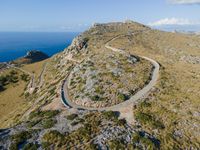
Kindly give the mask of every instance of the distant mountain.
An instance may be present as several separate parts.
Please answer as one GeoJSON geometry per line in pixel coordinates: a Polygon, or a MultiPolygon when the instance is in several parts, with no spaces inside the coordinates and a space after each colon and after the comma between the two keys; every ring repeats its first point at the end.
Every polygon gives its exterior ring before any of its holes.
{"type": "Polygon", "coordinates": [[[161,26],[153,27],[153,28],[166,31],[176,31],[174,30],[179,31],[183,31],[192,32],[196,32],[200,31],[200,26],[198,25],[165,25],[161,26]]]}
{"type": "Polygon", "coordinates": [[[36,62],[44,60],[50,57],[46,54],[38,50],[31,50],[29,51],[28,51],[26,55],[13,61],[11,61],[11,63],[18,64],[27,64],[36,62]]]}

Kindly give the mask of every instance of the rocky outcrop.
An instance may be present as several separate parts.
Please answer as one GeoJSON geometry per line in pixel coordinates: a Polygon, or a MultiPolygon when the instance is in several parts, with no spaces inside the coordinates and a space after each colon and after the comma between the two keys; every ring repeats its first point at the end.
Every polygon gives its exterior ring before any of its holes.
{"type": "Polygon", "coordinates": [[[39,61],[49,58],[47,57],[49,56],[44,53],[40,51],[36,50],[30,50],[32,51],[28,51],[26,55],[25,57],[24,55],[24,58],[31,59],[33,61],[39,61]]]}
{"type": "Polygon", "coordinates": [[[12,63],[17,64],[26,64],[38,62],[46,59],[50,57],[46,54],[38,50],[31,50],[29,51],[28,51],[26,55],[20,58],[13,61],[12,62],[12,63]]]}
{"type": "Polygon", "coordinates": [[[72,42],[72,43],[69,47],[64,50],[64,53],[68,55],[72,55],[73,58],[73,54],[74,55],[78,54],[81,50],[87,47],[87,39],[84,38],[80,35],[76,37],[72,42]]]}

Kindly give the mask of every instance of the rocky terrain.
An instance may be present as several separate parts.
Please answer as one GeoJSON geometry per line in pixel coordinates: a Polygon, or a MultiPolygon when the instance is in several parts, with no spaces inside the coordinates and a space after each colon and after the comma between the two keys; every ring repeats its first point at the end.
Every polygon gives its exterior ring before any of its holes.
{"type": "Polygon", "coordinates": [[[106,107],[114,105],[127,100],[135,93],[147,83],[150,78],[151,68],[151,64],[145,60],[140,59],[134,56],[124,56],[119,54],[111,53],[107,53],[105,52],[103,56],[92,56],[88,59],[84,60],[81,64],[74,67],[70,74],[68,79],[69,81],[69,91],[71,98],[76,104],[91,107],[106,107]]]}
{"type": "Polygon", "coordinates": [[[74,40],[71,45],[62,52],[54,56],[47,61],[45,69],[43,73],[43,84],[34,90],[33,94],[25,95],[28,102],[26,109],[17,114],[15,122],[1,129],[0,136],[0,149],[198,149],[200,146],[200,133],[199,107],[200,92],[199,94],[200,69],[198,61],[200,54],[199,47],[200,39],[195,36],[164,32],[152,29],[136,22],[130,21],[123,23],[96,24],[76,38],[74,40]],[[121,111],[90,111],[86,109],[78,109],[63,105],[62,100],[63,81],[68,81],[68,91],[71,101],[81,105],[96,107],[101,107],[114,105],[126,101],[146,84],[148,83],[151,76],[152,64],[140,57],[145,56],[156,60],[160,65],[159,79],[153,89],[138,101],[133,103],[125,109],[127,117],[122,116],[121,111]],[[111,47],[112,46],[125,52],[126,55],[118,54],[104,46],[109,42],[111,47]],[[128,117],[131,113],[134,117],[128,117]]]}

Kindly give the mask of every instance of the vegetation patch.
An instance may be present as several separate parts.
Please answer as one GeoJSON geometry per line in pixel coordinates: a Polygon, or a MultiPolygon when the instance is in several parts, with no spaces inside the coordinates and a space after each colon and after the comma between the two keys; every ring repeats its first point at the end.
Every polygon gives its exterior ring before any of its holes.
{"type": "Polygon", "coordinates": [[[31,143],[29,143],[25,145],[22,150],[36,150],[40,147],[39,146],[38,144],[31,143]]]}
{"type": "Polygon", "coordinates": [[[15,150],[17,150],[20,145],[24,143],[24,142],[32,137],[31,133],[27,131],[23,131],[21,132],[11,136],[12,140],[12,145],[11,143],[10,149],[15,150]]]}
{"type": "Polygon", "coordinates": [[[50,128],[54,126],[54,123],[55,125],[57,121],[54,119],[44,119],[44,121],[43,119],[41,123],[44,129],[46,129],[50,128]]]}
{"type": "Polygon", "coordinates": [[[159,149],[160,145],[160,142],[157,140],[151,139],[147,137],[141,132],[137,132],[133,134],[132,137],[132,142],[135,149],[139,149],[137,148],[142,149],[140,148],[144,149],[142,148],[154,150],[155,149],[159,149]]]}
{"type": "Polygon", "coordinates": [[[119,150],[126,149],[126,144],[121,140],[115,139],[117,140],[113,140],[109,141],[108,145],[109,143],[109,149],[115,150],[119,150]]]}
{"type": "Polygon", "coordinates": [[[105,119],[111,120],[115,120],[115,122],[118,118],[118,115],[120,115],[116,112],[112,111],[104,111],[102,114],[105,119]]]}
{"type": "Polygon", "coordinates": [[[19,81],[18,72],[14,70],[10,71],[8,74],[4,75],[1,75],[0,78],[0,92],[4,90],[6,85],[13,83],[17,83],[19,81]]]}
{"type": "Polygon", "coordinates": [[[29,118],[29,119],[40,118],[51,118],[57,115],[59,112],[58,110],[53,110],[55,111],[50,110],[46,111],[42,111],[38,110],[39,111],[34,111],[30,113],[29,118]]]}
{"type": "Polygon", "coordinates": [[[45,129],[53,127],[56,123],[57,122],[55,118],[55,116],[60,112],[56,110],[57,111],[36,111],[32,112],[29,116],[29,120],[31,121],[27,122],[27,126],[30,128],[34,127],[35,125],[39,124],[45,129]]]}
{"type": "Polygon", "coordinates": [[[77,118],[78,116],[78,114],[70,114],[72,115],[68,115],[67,118],[69,120],[73,120],[77,118]]]}
{"type": "Polygon", "coordinates": [[[136,119],[143,124],[148,124],[152,126],[154,128],[163,129],[166,127],[164,125],[160,120],[156,119],[157,118],[149,113],[147,114],[148,113],[138,112],[135,114],[136,119]]]}

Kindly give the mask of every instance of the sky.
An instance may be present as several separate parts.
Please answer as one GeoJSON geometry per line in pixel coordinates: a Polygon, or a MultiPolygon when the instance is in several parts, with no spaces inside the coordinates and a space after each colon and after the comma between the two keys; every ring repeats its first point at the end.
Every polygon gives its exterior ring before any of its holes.
{"type": "Polygon", "coordinates": [[[200,0],[0,0],[0,31],[26,31],[37,32],[42,31],[47,32],[58,32],[56,31],[62,32],[67,31],[76,32],[82,31],[86,29],[94,23],[102,23],[116,21],[124,21],[128,19],[136,21],[150,26],[154,28],[158,28],[165,29],[165,28],[180,29],[196,30],[200,31],[200,0]]]}

